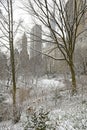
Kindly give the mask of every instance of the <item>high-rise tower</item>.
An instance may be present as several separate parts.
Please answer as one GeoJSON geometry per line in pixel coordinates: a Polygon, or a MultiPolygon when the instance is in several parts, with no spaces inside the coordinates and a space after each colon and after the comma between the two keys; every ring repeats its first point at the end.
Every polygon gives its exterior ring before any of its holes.
{"type": "MultiPolygon", "coordinates": [[[[50,22],[52,30],[55,31],[56,24],[55,21],[55,10],[56,0],[54,0],[53,3],[53,10],[50,17],[50,22]]],[[[51,30],[50,31],[50,35],[53,40],[53,34],[51,30]]]]}
{"type": "MultiPolygon", "coordinates": [[[[66,19],[67,25],[69,25],[69,29],[71,25],[71,28],[73,24],[74,26],[75,15],[78,15],[76,16],[79,20],[80,16],[81,9],[83,8],[83,0],[68,0],[65,7],[66,19]]],[[[82,31],[84,28],[84,13],[82,18],[81,18],[77,32],[77,35],[82,32],[82,31]]]]}
{"type": "Polygon", "coordinates": [[[30,38],[31,42],[30,47],[30,58],[32,58],[39,55],[41,56],[42,55],[38,52],[42,52],[42,29],[41,25],[36,24],[32,29],[31,31],[30,38]]]}
{"type": "Polygon", "coordinates": [[[26,52],[27,50],[27,38],[25,32],[22,38],[22,51],[26,52]]]}
{"type": "Polygon", "coordinates": [[[23,72],[23,73],[28,71],[29,65],[29,57],[27,49],[27,37],[25,33],[24,34],[22,38],[22,49],[20,53],[20,66],[23,72]]]}

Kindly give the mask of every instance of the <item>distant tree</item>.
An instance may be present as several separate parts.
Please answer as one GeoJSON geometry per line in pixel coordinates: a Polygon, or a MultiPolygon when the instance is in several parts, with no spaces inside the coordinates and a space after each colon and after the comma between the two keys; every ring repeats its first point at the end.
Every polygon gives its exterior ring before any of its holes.
{"type": "Polygon", "coordinates": [[[72,93],[73,95],[76,91],[76,79],[75,75],[74,60],[74,53],[76,41],[77,37],[82,33],[80,32],[78,33],[79,26],[81,25],[83,16],[86,11],[86,0],[82,1],[83,0],[73,0],[66,2],[62,0],[50,0],[52,1],[45,0],[39,1],[41,0],[27,0],[27,1],[23,3],[24,7],[23,9],[33,16],[35,18],[37,22],[39,21],[45,26],[44,33],[46,37],[44,40],[45,41],[49,43],[52,43],[49,45],[51,46],[53,42],[53,44],[55,44],[62,54],[63,55],[63,59],[60,58],[58,59],[54,57],[52,57],[56,60],[65,60],[67,63],[70,69],[72,82],[72,93]],[[48,33],[47,29],[50,30],[50,36],[48,33]],[[71,3],[71,5],[69,7],[68,4],[70,1],[71,3]],[[54,3],[54,7],[53,9],[52,3],[54,3]]]}
{"type": "Polygon", "coordinates": [[[86,55],[87,50],[86,43],[85,45],[79,46],[75,51],[75,62],[76,66],[75,64],[76,68],[76,71],[77,75],[84,74],[86,74],[87,76],[87,53],[86,55]],[[83,47],[82,48],[82,46],[83,46],[83,47]]]}
{"type": "Polygon", "coordinates": [[[2,52],[0,52],[0,78],[1,80],[5,80],[7,76],[6,68],[7,66],[7,59],[6,55],[2,52]]]}

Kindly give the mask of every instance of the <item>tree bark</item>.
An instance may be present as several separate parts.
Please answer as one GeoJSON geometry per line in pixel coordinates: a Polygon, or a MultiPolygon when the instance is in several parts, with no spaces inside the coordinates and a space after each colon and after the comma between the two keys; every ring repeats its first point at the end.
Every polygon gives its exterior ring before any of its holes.
{"type": "Polygon", "coordinates": [[[76,82],[76,77],[74,67],[72,60],[69,65],[71,74],[72,83],[71,87],[72,85],[72,95],[73,95],[77,92],[77,88],[76,85],[77,87],[76,82]]]}
{"type": "Polygon", "coordinates": [[[12,0],[7,0],[8,10],[8,21],[9,25],[8,23],[9,29],[9,39],[10,53],[10,60],[11,64],[12,78],[13,91],[12,95],[13,93],[13,98],[12,96],[13,100],[13,122],[15,123],[17,119],[16,120],[17,116],[16,118],[17,113],[16,115],[17,111],[16,106],[16,85],[15,72],[15,65],[14,52],[14,48],[13,39],[14,41],[13,36],[13,11],[12,0]]]}

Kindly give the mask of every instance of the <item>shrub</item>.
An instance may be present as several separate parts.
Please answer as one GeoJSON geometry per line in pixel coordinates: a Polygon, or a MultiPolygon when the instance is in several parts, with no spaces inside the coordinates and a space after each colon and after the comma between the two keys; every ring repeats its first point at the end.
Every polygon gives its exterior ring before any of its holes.
{"type": "Polygon", "coordinates": [[[32,114],[31,119],[28,115],[28,119],[25,125],[24,130],[28,130],[28,128],[34,128],[36,130],[46,130],[46,123],[48,120],[48,113],[50,112],[45,112],[41,107],[39,111],[36,111],[32,114]]]}

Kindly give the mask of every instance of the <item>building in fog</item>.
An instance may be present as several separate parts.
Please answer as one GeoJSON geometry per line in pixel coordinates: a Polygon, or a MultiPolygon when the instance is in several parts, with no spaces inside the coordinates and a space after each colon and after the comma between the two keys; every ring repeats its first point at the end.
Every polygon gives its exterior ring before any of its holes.
{"type": "Polygon", "coordinates": [[[31,41],[30,46],[30,59],[34,57],[39,56],[41,59],[42,56],[40,52],[39,54],[39,51],[42,52],[42,29],[41,25],[36,24],[32,29],[30,35],[30,43],[31,41]]]}
{"type": "MultiPolygon", "coordinates": [[[[76,14],[75,14],[76,11],[74,10],[77,10],[77,12],[81,11],[81,10],[84,5],[83,6],[83,1],[81,0],[68,0],[65,7],[66,18],[67,24],[69,27],[70,28],[71,26],[71,29],[74,23],[74,19],[76,14]],[[77,4],[77,8],[75,7],[77,4]],[[75,2],[76,2],[76,3],[75,4],[75,2]]],[[[78,27],[77,34],[77,35],[83,31],[84,29],[85,22],[84,17],[85,19],[85,14],[83,14],[83,17],[82,17],[78,27]]],[[[80,14],[79,14],[78,13],[76,17],[78,17],[78,14],[79,16],[80,18],[80,14]]],[[[81,35],[80,34],[80,36],[81,36],[81,35]]]]}
{"type": "Polygon", "coordinates": [[[28,72],[29,66],[29,55],[27,49],[27,37],[25,33],[24,34],[22,38],[22,48],[20,52],[20,67],[22,72],[24,73],[28,72]]]}
{"type": "MultiPolygon", "coordinates": [[[[53,8],[50,18],[50,22],[51,28],[54,32],[56,29],[56,23],[54,17],[55,19],[55,12],[56,0],[54,0],[53,3],[53,8]]],[[[54,38],[52,31],[50,29],[50,35],[52,41],[54,38]]]]}
{"type": "MultiPolygon", "coordinates": [[[[59,59],[63,58],[63,56],[58,48],[56,44],[54,44],[55,40],[54,35],[53,36],[52,29],[54,31],[56,31],[56,24],[55,19],[56,15],[55,17],[56,13],[55,14],[56,9],[56,0],[53,1],[53,6],[51,7],[53,7],[51,11],[50,18],[50,22],[51,28],[52,30],[50,30],[50,36],[49,41],[51,41],[46,44],[46,48],[44,48],[43,53],[46,53],[46,55],[49,55],[48,58],[47,56],[43,56],[44,62],[46,73],[56,73],[60,72],[65,71],[66,66],[65,68],[65,62],[57,60],[54,59],[59,59]],[[50,57],[49,56],[51,56],[51,57],[50,57]],[[52,58],[51,58],[52,57],[54,57],[52,58]]],[[[61,41],[62,42],[60,38],[58,38],[60,42],[61,41]]]]}
{"type": "Polygon", "coordinates": [[[31,74],[34,76],[41,76],[42,72],[43,74],[42,70],[43,72],[42,59],[42,29],[41,25],[35,24],[35,25],[32,29],[30,35],[30,58],[29,62],[31,74]]]}

